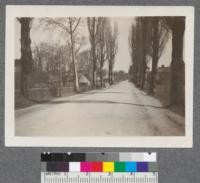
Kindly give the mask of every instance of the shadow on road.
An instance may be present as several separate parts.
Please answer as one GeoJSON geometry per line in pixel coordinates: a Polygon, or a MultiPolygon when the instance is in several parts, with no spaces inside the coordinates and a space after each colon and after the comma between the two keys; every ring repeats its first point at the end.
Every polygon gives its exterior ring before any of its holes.
{"type": "Polygon", "coordinates": [[[95,94],[106,94],[104,93],[112,94],[116,94],[114,93],[119,94],[124,94],[129,92],[114,92],[116,91],[109,92],[101,90],[99,91],[92,91],[84,93],[79,93],[82,95],[95,94]]]}
{"type": "Polygon", "coordinates": [[[95,93],[100,93],[105,94],[103,93],[113,94],[115,93],[120,94],[124,94],[129,92],[107,92],[101,91],[103,92],[97,92],[95,93]]]}
{"type": "Polygon", "coordinates": [[[91,103],[92,104],[96,103],[95,104],[99,103],[102,104],[100,103],[106,104],[104,103],[111,104],[116,104],[129,105],[141,107],[146,107],[157,108],[164,109],[169,107],[167,106],[157,106],[149,105],[137,104],[133,103],[119,102],[112,101],[102,100],[101,101],[97,100],[61,100],[63,101],[59,100],[61,101],[52,101],[48,103],[51,104],[56,104],[71,103],[84,104],[88,103],[87,104],[91,103]]]}

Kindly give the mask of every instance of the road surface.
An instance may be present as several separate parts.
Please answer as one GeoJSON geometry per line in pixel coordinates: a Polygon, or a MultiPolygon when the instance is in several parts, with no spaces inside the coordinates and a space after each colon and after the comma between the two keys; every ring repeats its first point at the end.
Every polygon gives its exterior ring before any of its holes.
{"type": "Polygon", "coordinates": [[[15,135],[18,136],[71,136],[181,136],[185,134],[184,122],[184,118],[174,113],[163,107],[159,101],[152,97],[147,95],[132,84],[127,81],[123,81],[106,89],[95,90],[84,93],[52,100],[51,102],[35,105],[24,109],[16,110],[15,113],[15,135]]]}

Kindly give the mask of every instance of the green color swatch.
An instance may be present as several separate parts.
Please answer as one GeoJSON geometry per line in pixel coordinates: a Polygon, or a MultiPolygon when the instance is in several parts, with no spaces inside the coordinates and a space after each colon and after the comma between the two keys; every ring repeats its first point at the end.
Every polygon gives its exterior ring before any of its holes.
{"type": "Polygon", "coordinates": [[[126,170],[125,166],[125,162],[115,162],[114,165],[114,171],[117,172],[125,172],[126,170]]]}

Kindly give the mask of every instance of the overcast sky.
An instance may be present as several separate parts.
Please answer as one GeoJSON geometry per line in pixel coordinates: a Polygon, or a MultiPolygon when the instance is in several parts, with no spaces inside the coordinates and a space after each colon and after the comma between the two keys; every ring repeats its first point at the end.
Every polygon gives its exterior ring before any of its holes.
{"type": "MultiPolygon", "coordinates": [[[[116,56],[116,62],[115,60],[114,70],[123,70],[127,72],[128,72],[129,66],[131,64],[131,60],[129,51],[128,42],[129,32],[131,24],[135,21],[133,17],[131,18],[111,18],[112,23],[116,22],[118,25],[118,29],[119,33],[118,38],[118,52],[116,56]]],[[[38,44],[42,42],[46,42],[53,43],[55,42],[59,44],[63,44],[64,43],[62,34],[54,34],[56,33],[46,29],[45,29],[39,26],[39,22],[38,19],[34,19],[32,26],[31,33],[32,47],[34,44],[38,44]]],[[[167,44],[159,61],[159,65],[160,67],[163,63],[166,67],[170,64],[171,60],[171,39],[170,39],[167,44]]],[[[16,37],[15,42],[16,58],[20,58],[20,25],[16,20],[16,37]]],[[[86,26],[81,26],[79,31],[84,35],[88,35],[88,31],[86,26]]],[[[85,45],[85,47],[89,47],[89,39],[88,41],[88,45],[85,45]]]]}

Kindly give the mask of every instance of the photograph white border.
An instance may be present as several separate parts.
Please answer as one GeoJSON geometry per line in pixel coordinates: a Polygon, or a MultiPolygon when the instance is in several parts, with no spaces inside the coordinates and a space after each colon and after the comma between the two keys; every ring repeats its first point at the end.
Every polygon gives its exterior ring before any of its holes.
{"type": "Polygon", "coordinates": [[[141,147],[145,148],[149,147],[156,148],[158,147],[163,148],[191,148],[193,145],[193,73],[194,51],[194,7],[190,6],[67,6],[29,5],[10,5],[6,7],[6,43],[5,50],[6,48],[5,59],[5,146],[25,146],[50,147],[48,146],[57,147],[141,147]],[[95,16],[118,17],[151,16],[186,16],[185,29],[185,54],[185,136],[148,136],[118,137],[15,137],[14,100],[14,71],[15,49],[15,17],[54,17],[74,16],[81,17],[95,16]]]}

